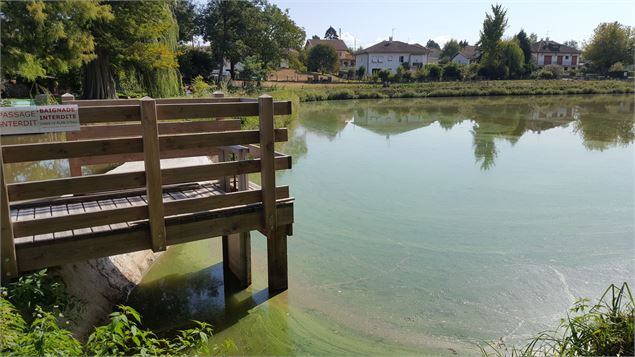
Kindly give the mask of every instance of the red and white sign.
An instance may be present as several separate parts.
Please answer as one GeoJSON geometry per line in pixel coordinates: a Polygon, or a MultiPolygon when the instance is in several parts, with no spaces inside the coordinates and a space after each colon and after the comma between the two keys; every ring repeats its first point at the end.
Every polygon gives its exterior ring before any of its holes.
{"type": "Polygon", "coordinates": [[[52,132],[80,131],[80,125],[78,109],[78,105],[50,105],[48,106],[14,107],[4,107],[0,108],[0,135],[41,133],[52,132]]]}

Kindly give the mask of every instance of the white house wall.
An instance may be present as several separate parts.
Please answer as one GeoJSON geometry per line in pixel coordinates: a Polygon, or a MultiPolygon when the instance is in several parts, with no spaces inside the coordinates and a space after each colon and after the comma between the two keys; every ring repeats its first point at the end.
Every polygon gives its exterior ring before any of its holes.
{"type": "Polygon", "coordinates": [[[412,67],[418,64],[424,65],[428,63],[427,55],[412,55],[408,53],[364,53],[356,56],[356,63],[355,65],[356,69],[362,66],[366,67],[366,75],[372,75],[373,71],[387,70],[393,73],[396,73],[398,67],[404,63],[408,63],[412,67]],[[400,57],[403,56],[403,62],[400,62],[400,57]]]}
{"type": "Polygon", "coordinates": [[[572,57],[575,56],[577,57],[577,63],[573,66],[576,67],[580,65],[580,55],[578,54],[565,53],[561,54],[557,53],[532,53],[532,57],[535,62],[538,66],[543,66],[545,65],[544,61],[545,55],[551,55],[551,64],[557,64],[557,57],[560,56],[563,58],[561,66],[566,67],[572,67],[572,57]]]}

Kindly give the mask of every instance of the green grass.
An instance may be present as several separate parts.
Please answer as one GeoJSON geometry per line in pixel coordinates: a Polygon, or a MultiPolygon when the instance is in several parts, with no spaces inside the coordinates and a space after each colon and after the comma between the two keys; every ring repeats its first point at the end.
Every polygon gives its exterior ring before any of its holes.
{"type": "Polygon", "coordinates": [[[635,93],[634,83],[630,81],[614,81],[610,80],[596,81],[561,80],[509,80],[504,81],[448,82],[433,82],[394,84],[384,89],[380,84],[374,84],[302,85],[280,85],[262,88],[261,92],[271,94],[275,97],[295,100],[299,102],[357,99],[409,98],[444,97],[530,95],[559,95],[594,94],[616,94],[635,93]]]}
{"type": "Polygon", "coordinates": [[[621,288],[612,284],[604,293],[596,304],[589,305],[589,299],[579,299],[570,310],[566,317],[562,319],[556,330],[544,331],[538,334],[523,347],[508,347],[503,342],[489,343],[484,346],[480,346],[483,356],[615,356],[634,356],[634,337],[635,303],[628,284],[623,282],[621,288]]]}

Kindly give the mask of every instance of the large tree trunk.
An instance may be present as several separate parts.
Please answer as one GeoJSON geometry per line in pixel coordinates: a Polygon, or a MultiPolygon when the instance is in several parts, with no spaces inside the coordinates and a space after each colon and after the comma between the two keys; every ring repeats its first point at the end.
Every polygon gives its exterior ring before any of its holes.
{"type": "Polygon", "coordinates": [[[116,90],[114,77],[111,69],[111,65],[107,54],[103,51],[97,50],[97,58],[85,65],[84,70],[83,97],[85,99],[116,99],[116,90]]]}
{"type": "Polygon", "coordinates": [[[230,63],[230,73],[231,79],[235,79],[235,61],[231,60],[230,63]]]}
{"type": "Polygon", "coordinates": [[[217,84],[219,84],[219,86],[222,82],[223,73],[224,69],[224,60],[222,59],[220,60],[219,71],[218,75],[217,84]]]}

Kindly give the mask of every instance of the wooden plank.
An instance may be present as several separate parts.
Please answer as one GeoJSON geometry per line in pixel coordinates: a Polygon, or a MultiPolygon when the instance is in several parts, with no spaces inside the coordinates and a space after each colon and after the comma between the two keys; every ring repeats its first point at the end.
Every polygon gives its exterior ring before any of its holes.
{"type": "MultiPolygon", "coordinates": [[[[211,120],[199,121],[177,122],[167,122],[159,123],[159,135],[190,133],[213,132],[236,130],[240,130],[242,122],[238,119],[229,119],[224,121],[211,120]]],[[[109,125],[97,125],[83,126],[80,131],[66,133],[66,138],[68,141],[75,140],[123,137],[136,137],[142,135],[142,128],[141,124],[111,124],[109,125]]]]}
{"type": "MultiPolygon", "coordinates": [[[[45,206],[40,206],[35,208],[34,220],[51,217],[51,209],[50,205],[43,205],[45,206]]],[[[54,238],[53,234],[48,232],[44,232],[41,234],[33,234],[33,239],[37,241],[38,240],[43,240],[52,239],[54,238]]]]}
{"type": "Polygon", "coordinates": [[[259,97],[258,101],[260,126],[261,170],[261,180],[264,221],[265,230],[273,232],[277,225],[275,202],[276,204],[275,187],[274,140],[274,122],[273,99],[271,96],[264,95],[259,97]]]}
{"type": "Polygon", "coordinates": [[[158,131],[156,102],[152,98],[144,97],[141,101],[141,106],[143,133],[144,166],[146,175],[147,203],[150,233],[153,252],[166,250],[166,235],[164,219],[163,190],[162,192],[162,174],[160,166],[160,160],[159,135],[158,131]]]}
{"type": "Polygon", "coordinates": [[[100,106],[86,107],[80,106],[78,109],[80,120],[80,124],[115,122],[138,121],[140,120],[140,107],[137,103],[136,105],[106,106],[100,106]]]}
{"type": "Polygon", "coordinates": [[[103,155],[135,153],[142,152],[143,146],[141,138],[99,139],[84,140],[78,141],[29,144],[22,144],[2,146],[3,155],[7,158],[5,162],[10,163],[47,160],[103,155]]]}
{"type": "MultiPolygon", "coordinates": [[[[151,241],[144,239],[148,234],[146,226],[140,225],[133,229],[106,233],[94,233],[79,237],[71,237],[55,240],[24,244],[17,244],[16,251],[19,271],[27,271],[79,261],[143,250],[151,248],[151,241]]],[[[178,217],[166,221],[167,245],[179,244],[244,231],[256,230],[262,227],[262,210],[256,209],[251,212],[245,213],[238,210],[213,217],[196,221],[181,222],[178,217]]],[[[278,215],[281,224],[291,224],[293,220],[293,203],[285,203],[278,206],[278,215]]]]}
{"type": "MultiPolygon", "coordinates": [[[[2,147],[4,162],[10,163],[47,160],[108,155],[138,153],[143,152],[143,143],[141,137],[131,138],[93,139],[64,142],[7,145],[2,147]]],[[[160,136],[158,140],[161,150],[181,150],[207,148],[239,144],[247,144],[259,142],[259,134],[257,130],[245,131],[238,130],[221,132],[197,134],[177,134],[160,136]]],[[[284,141],[288,139],[287,129],[276,129],[276,141],[284,141]]]]}
{"type": "MultiPolygon", "coordinates": [[[[258,103],[252,102],[236,102],[232,103],[215,103],[209,104],[205,103],[187,104],[161,104],[157,105],[157,111],[159,120],[179,119],[207,118],[218,117],[231,117],[254,116],[259,115],[258,107],[258,103]]],[[[291,114],[291,101],[279,101],[272,104],[275,115],[286,115],[291,114]]]]}
{"type": "Polygon", "coordinates": [[[9,201],[4,173],[5,173],[2,154],[0,152],[0,236],[1,262],[0,266],[2,270],[1,278],[4,280],[17,277],[18,269],[15,247],[14,238],[9,201]]]}
{"type": "MultiPolygon", "coordinates": [[[[101,99],[95,100],[70,100],[64,101],[63,97],[63,104],[76,104],[81,107],[102,106],[132,105],[139,105],[140,99],[119,99],[105,100],[101,99]]],[[[157,104],[175,104],[198,103],[207,103],[230,102],[239,102],[241,98],[237,97],[226,97],[221,99],[213,98],[176,98],[156,99],[157,104]]]]}

